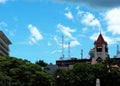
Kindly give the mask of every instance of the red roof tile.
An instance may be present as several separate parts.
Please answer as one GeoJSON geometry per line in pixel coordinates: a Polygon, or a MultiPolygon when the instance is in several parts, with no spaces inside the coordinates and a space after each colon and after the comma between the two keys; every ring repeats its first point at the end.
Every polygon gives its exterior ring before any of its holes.
{"type": "Polygon", "coordinates": [[[95,45],[99,45],[106,44],[107,46],[107,43],[104,39],[101,33],[100,34],[98,37],[97,41],[94,42],[95,45]]]}

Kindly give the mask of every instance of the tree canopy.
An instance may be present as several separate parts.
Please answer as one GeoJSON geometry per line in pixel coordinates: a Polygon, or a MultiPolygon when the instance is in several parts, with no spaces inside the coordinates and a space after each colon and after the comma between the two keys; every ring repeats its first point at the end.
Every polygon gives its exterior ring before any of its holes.
{"type": "Polygon", "coordinates": [[[36,64],[32,63],[29,61],[20,59],[13,57],[0,57],[0,86],[51,86],[51,81],[53,80],[52,75],[51,75],[47,73],[42,71],[41,66],[41,65],[36,64]]]}
{"type": "Polygon", "coordinates": [[[109,64],[108,60],[107,63],[100,63],[92,65],[91,64],[83,63],[78,63],[74,65],[73,69],[70,70],[58,69],[55,74],[56,80],[56,86],[96,86],[96,79],[100,79],[100,83],[101,85],[99,86],[120,86],[120,72],[119,70],[114,68],[108,67],[108,62],[109,64]],[[60,77],[57,77],[58,76],[60,77]]]}
{"type": "Polygon", "coordinates": [[[47,65],[48,64],[41,60],[40,60],[35,63],[31,63],[30,61],[21,59],[20,58],[10,57],[0,57],[0,86],[89,86],[96,86],[96,79],[100,79],[100,82],[101,86],[120,86],[120,70],[117,69],[110,66],[116,63],[114,61],[109,59],[104,62],[92,65],[87,63],[76,63],[73,68],[68,70],[60,69],[56,70],[55,74],[54,75],[50,75],[47,71],[43,71],[42,68],[42,67],[46,67],[47,65]]]}

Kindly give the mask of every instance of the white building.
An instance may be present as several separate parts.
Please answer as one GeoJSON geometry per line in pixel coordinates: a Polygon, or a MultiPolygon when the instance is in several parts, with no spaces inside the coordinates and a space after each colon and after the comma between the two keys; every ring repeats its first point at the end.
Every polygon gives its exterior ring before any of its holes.
{"type": "Polygon", "coordinates": [[[12,43],[10,41],[5,34],[1,31],[0,32],[0,56],[9,56],[9,45],[12,43]]]}

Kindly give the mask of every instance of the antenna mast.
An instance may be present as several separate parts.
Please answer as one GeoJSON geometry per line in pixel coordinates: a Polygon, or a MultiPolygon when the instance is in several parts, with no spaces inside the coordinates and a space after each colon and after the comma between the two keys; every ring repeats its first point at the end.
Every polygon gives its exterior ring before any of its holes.
{"type": "Polygon", "coordinates": [[[81,59],[83,59],[83,49],[81,49],[81,59]]]}
{"type": "Polygon", "coordinates": [[[62,34],[62,55],[60,59],[63,60],[64,58],[64,36],[62,34]]]}
{"type": "Polygon", "coordinates": [[[70,50],[70,41],[68,44],[68,58],[71,58],[70,53],[71,53],[70,50]]]}
{"type": "Polygon", "coordinates": [[[117,45],[117,57],[119,53],[119,45],[117,45]]]}

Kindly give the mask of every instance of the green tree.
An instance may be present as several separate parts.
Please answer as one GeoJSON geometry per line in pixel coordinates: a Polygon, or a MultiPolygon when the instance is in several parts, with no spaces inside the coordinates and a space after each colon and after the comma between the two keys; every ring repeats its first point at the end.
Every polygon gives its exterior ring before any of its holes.
{"type": "Polygon", "coordinates": [[[41,66],[37,64],[32,63],[29,61],[20,59],[13,57],[0,57],[0,71],[1,69],[0,74],[0,86],[52,86],[53,80],[54,80],[52,76],[52,75],[49,74],[41,70],[41,66]]]}
{"type": "Polygon", "coordinates": [[[38,60],[40,61],[36,61],[36,65],[37,64],[43,67],[47,67],[45,66],[49,65],[42,60],[38,60]]]}
{"type": "Polygon", "coordinates": [[[107,66],[108,64],[112,65],[108,62],[106,63],[105,61],[104,63],[100,63],[92,65],[91,64],[83,63],[79,63],[75,64],[72,70],[67,70],[67,71],[63,69],[58,69],[55,74],[55,76],[59,75],[59,78],[55,80],[57,81],[59,82],[56,82],[56,86],[81,86],[95,86],[96,84],[96,79],[100,79],[100,82],[101,86],[120,86],[120,71],[117,69],[111,67],[111,68],[108,68],[107,66]],[[110,71],[108,70],[110,69],[110,71]]]}

